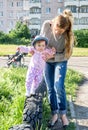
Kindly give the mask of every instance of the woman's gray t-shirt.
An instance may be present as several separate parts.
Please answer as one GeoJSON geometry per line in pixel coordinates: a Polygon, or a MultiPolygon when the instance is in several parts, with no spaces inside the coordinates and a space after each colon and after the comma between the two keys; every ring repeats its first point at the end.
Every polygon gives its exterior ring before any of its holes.
{"type": "Polygon", "coordinates": [[[43,26],[42,26],[40,34],[48,38],[49,42],[48,47],[55,47],[56,51],[55,58],[50,59],[50,60],[47,61],[49,62],[55,62],[66,61],[67,59],[65,56],[65,38],[64,34],[63,34],[59,36],[54,36],[52,32],[50,21],[51,20],[46,20],[43,24],[43,26]]]}

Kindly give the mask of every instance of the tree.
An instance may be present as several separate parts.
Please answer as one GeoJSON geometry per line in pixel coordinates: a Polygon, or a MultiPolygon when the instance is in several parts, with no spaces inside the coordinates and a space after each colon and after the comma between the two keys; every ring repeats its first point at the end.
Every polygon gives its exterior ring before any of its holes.
{"type": "Polygon", "coordinates": [[[26,24],[24,24],[21,22],[17,22],[17,25],[16,23],[15,29],[11,30],[9,34],[11,37],[17,38],[21,38],[30,39],[31,37],[30,31],[26,24]]]}
{"type": "Polygon", "coordinates": [[[13,43],[18,44],[29,44],[30,42],[30,40],[31,36],[30,31],[26,24],[25,24],[21,22],[17,22],[15,28],[13,29],[9,32],[9,36],[12,40],[13,43]]]}

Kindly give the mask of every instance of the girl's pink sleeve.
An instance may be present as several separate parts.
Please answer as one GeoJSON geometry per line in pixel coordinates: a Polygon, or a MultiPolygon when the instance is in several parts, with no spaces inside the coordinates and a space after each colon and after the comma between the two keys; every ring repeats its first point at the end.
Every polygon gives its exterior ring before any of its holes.
{"type": "Polygon", "coordinates": [[[56,50],[52,48],[48,49],[46,49],[45,52],[46,54],[53,55],[56,53],[56,50]]]}
{"type": "Polygon", "coordinates": [[[42,54],[42,58],[45,60],[47,55],[51,56],[55,55],[56,51],[55,48],[51,48],[49,49],[45,49],[42,54]]]}
{"type": "Polygon", "coordinates": [[[21,46],[19,47],[21,52],[26,53],[31,53],[31,51],[34,51],[34,47],[31,47],[21,46]]]}

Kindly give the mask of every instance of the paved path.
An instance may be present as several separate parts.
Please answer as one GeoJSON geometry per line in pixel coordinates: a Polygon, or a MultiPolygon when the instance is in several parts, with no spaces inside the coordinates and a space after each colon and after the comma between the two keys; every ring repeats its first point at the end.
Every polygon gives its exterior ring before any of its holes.
{"type": "MultiPolygon", "coordinates": [[[[75,102],[71,102],[73,103],[73,107],[71,111],[74,113],[73,115],[76,122],[75,121],[76,125],[76,130],[88,130],[88,57],[74,57],[70,58],[70,59],[68,63],[68,68],[70,68],[83,74],[84,74],[85,78],[85,80],[79,87],[79,89],[77,93],[77,97],[75,102]]],[[[6,63],[7,57],[0,57],[0,67],[4,66],[5,67],[6,67],[6,63]]],[[[25,64],[27,65],[29,64],[30,58],[26,57],[28,58],[25,58],[25,64]]]]}
{"type": "Polygon", "coordinates": [[[83,74],[84,74],[85,78],[84,82],[79,86],[79,90],[77,91],[77,95],[76,100],[77,101],[73,102],[73,110],[72,110],[74,114],[73,113],[73,117],[75,120],[76,126],[76,130],[88,130],[88,57],[72,57],[69,61],[69,65],[68,63],[69,68],[70,68],[83,74]]]}
{"type": "Polygon", "coordinates": [[[75,70],[76,71],[77,71],[83,74],[87,77],[88,77],[88,57],[74,57],[70,58],[70,59],[68,63],[68,67],[75,70]]]}

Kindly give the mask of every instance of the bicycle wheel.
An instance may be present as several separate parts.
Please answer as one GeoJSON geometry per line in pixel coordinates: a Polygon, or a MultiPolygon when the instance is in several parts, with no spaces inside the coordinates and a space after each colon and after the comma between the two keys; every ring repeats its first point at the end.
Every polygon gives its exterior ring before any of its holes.
{"type": "Polygon", "coordinates": [[[33,130],[35,130],[37,126],[38,130],[40,130],[42,121],[42,114],[43,110],[42,101],[42,96],[38,95],[32,95],[34,96],[27,97],[25,100],[24,108],[23,115],[23,122],[26,123],[24,122],[31,124],[31,125],[33,128],[33,130]]]}
{"type": "Polygon", "coordinates": [[[11,128],[8,129],[10,130],[33,130],[32,126],[28,124],[19,124],[21,125],[16,125],[11,127],[11,128]]]}

